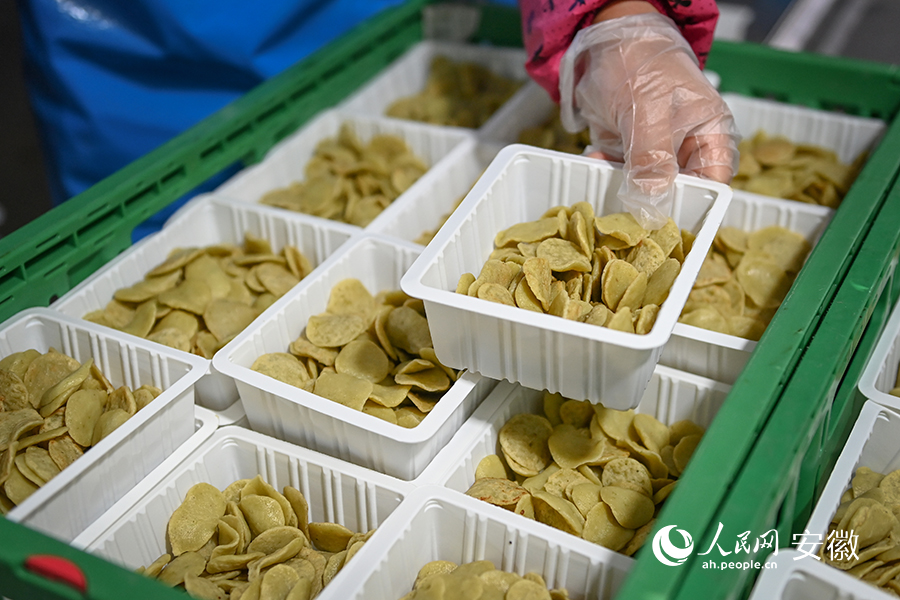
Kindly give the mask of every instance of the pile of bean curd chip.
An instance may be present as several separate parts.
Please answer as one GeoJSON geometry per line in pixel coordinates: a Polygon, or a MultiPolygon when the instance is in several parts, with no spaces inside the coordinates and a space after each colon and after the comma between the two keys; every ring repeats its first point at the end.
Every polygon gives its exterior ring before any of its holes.
{"type": "Polygon", "coordinates": [[[487,68],[472,62],[456,62],[442,56],[438,56],[433,59],[425,88],[418,94],[396,100],[385,111],[386,116],[441,125],[478,128],[520,88],[523,83],[496,74],[487,68]]]}
{"type": "Polygon", "coordinates": [[[545,392],[543,399],[544,414],[521,413],[510,418],[498,432],[499,453],[484,457],[477,466],[474,483],[466,494],[630,556],[640,548],[651,530],[661,505],[674,487],[706,430],[688,419],[667,426],[650,415],[611,409],[545,392]]]}
{"type": "Polygon", "coordinates": [[[422,301],[411,298],[400,290],[384,291],[374,297],[358,279],[341,280],[332,287],[325,312],[309,318],[306,328],[290,346],[288,352],[265,354],[256,359],[251,368],[270,377],[400,426],[410,428],[418,425],[459,377],[460,372],[442,365],[435,355],[422,301]]]}
{"type": "Polygon", "coordinates": [[[366,145],[358,139],[351,126],[345,123],[341,127],[337,137],[323,139],[317,146],[314,154],[304,168],[305,180],[265,193],[258,202],[263,204],[365,227],[427,171],[428,166],[413,153],[402,138],[386,134],[375,135],[366,145]]]}
{"type": "Polygon", "coordinates": [[[166,260],[147,273],[144,279],[129,287],[119,289],[105,308],[85,315],[84,319],[209,359],[267,308],[313,270],[309,259],[296,247],[287,244],[276,255],[269,242],[247,233],[242,247],[232,244],[222,244],[199,248],[185,248],[173,250],[166,260]]]}
{"type": "Polygon", "coordinates": [[[537,126],[523,129],[518,136],[518,142],[542,148],[564,152],[572,154],[581,155],[590,144],[590,134],[587,128],[576,134],[569,133],[562,125],[558,106],[554,106],[553,113],[547,120],[537,126]]]}
{"type": "Polygon", "coordinates": [[[462,274],[455,292],[503,304],[631,333],[646,334],[653,328],[660,306],[667,296],[693,243],[694,235],[678,228],[671,218],[661,229],[650,231],[643,229],[629,213],[617,213],[596,217],[590,204],[581,201],[571,207],[552,207],[539,220],[517,224],[496,234],[494,249],[477,278],[471,273],[462,274]]]}
{"type": "Polygon", "coordinates": [[[0,361],[0,487],[0,514],[6,514],[80,457],[88,449],[106,437],[161,393],[159,388],[145,385],[133,391],[127,386],[115,388],[90,358],[82,363],[52,348],[45,354],[32,349],[9,355],[0,361]]]}
{"type": "Polygon", "coordinates": [[[837,208],[859,173],[867,157],[867,153],[863,153],[850,165],[842,164],[834,151],[813,145],[795,144],[783,136],[770,137],[765,132],[759,131],[751,138],[744,139],[739,145],[740,160],[738,170],[731,183],[732,187],[750,192],[834,208],[837,208]]]}
{"type": "Polygon", "coordinates": [[[809,242],[800,234],[779,226],[771,226],[749,233],[737,228],[725,226],[719,229],[715,241],[700,270],[679,321],[691,325],[752,340],[758,340],[788,292],[811,249],[809,242]]]}
{"type": "Polygon", "coordinates": [[[523,576],[510,572],[495,569],[493,562],[486,560],[473,561],[459,565],[451,561],[437,560],[425,564],[418,573],[412,591],[399,600],[454,600],[464,598],[475,598],[505,600],[569,600],[568,592],[564,589],[549,589],[540,574],[530,571],[523,576]]]}
{"type": "Polygon", "coordinates": [[[822,561],[879,588],[885,592],[900,596],[900,469],[884,475],[866,467],[861,467],[856,470],[850,486],[842,496],[841,503],[831,521],[828,532],[823,536],[819,554],[822,561]],[[856,552],[850,553],[851,547],[856,552]]]}
{"type": "Polygon", "coordinates": [[[139,572],[170,586],[182,586],[192,597],[204,600],[309,600],[314,598],[353,557],[375,531],[356,533],[337,523],[309,521],[309,505],[302,493],[289,485],[281,493],[258,476],[237,481],[222,491],[207,483],[198,483],[189,489],[182,504],[173,512],[167,526],[167,547],[170,551],[139,572]]]}

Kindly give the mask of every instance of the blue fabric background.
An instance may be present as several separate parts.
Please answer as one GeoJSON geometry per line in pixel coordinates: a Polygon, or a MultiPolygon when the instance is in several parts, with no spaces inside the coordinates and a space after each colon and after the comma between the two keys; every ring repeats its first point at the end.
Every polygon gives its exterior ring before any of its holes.
{"type": "Polygon", "coordinates": [[[267,0],[263,2],[224,0],[19,0],[27,83],[42,140],[53,201],[57,204],[85,189],[152,150],[354,26],[387,7],[401,4],[403,0],[267,0]]]}
{"type": "MultiPolygon", "coordinates": [[[[401,4],[404,0],[266,0],[262,2],[227,0],[18,0],[26,62],[26,79],[43,146],[53,202],[57,204],[77,194],[164,143],[256,86],[385,8],[401,4]]],[[[182,199],[135,232],[135,240],[157,229],[182,199]]],[[[500,4],[515,5],[517,0],[499,0],[500,4]]],[[[197,192],[219,184],[213,180],[197,192]]]]}

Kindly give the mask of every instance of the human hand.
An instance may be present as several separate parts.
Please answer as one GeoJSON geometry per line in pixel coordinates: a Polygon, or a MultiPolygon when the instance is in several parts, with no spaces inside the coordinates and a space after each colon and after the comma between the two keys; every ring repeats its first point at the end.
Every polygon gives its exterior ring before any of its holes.
{"type": "Polygon", "coordinates": [[[560,68],[561,115],[564,126],[572,132],[590,126],[593,156],[624,162],[626,176],[618,195],[626,207],[646,227],[655,228],[664,225],[673,194],[675,177],[679,171],[725,183],[730,181],[736,169],[738,137],[730,111],[718,93],[701,72],[693,52],[672,21],[654,11],[602,21],[580,31],[564,56],[560,68]]]}

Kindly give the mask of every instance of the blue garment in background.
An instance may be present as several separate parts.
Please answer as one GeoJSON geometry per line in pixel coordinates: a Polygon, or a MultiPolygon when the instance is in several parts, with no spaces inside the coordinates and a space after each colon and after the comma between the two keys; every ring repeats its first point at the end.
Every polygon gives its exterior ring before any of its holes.
{"type": "Polygon", "coordinates": [[[167,141],[364,20],[390,6],[402,4],[402,0],[266,0],[262,2],[222,0],[19,0],[28,87],[42,140],[54,204],[79,193],[167,141]]]}

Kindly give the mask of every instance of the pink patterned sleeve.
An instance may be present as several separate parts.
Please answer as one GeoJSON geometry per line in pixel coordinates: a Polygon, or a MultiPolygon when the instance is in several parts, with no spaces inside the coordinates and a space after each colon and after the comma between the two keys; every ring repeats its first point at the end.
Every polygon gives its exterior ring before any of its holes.
{"type": "MultiPolygon", "coordinates": [[[[524,42],[528,57],[525,67],[534,80],[546,89],[555,102],[559,102],[559,66],[562,57],[578,31],[591,24],[598,11],[612,0],[518,0],[521,10],[524,42]]],[[[714,31],[719,12],[715,0],[646,0],[661,13],[671,18],[676,24],[703,66],[712,43],[714,31]]]]}

